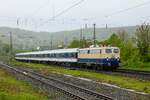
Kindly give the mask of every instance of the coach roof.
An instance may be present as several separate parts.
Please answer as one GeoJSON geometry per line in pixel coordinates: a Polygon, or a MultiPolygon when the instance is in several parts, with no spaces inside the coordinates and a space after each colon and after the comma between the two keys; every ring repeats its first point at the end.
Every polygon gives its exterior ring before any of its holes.
{"type": "Polygon", "coordinates": [[[30,52],[20,53],[15,54],[17,55],[26,55],[39,54],[46,54],[59,53],[73,53],[78,52],[78,48],[74,48],[72,49],[61,49],[53,50],[39,51],[30,52]]]}

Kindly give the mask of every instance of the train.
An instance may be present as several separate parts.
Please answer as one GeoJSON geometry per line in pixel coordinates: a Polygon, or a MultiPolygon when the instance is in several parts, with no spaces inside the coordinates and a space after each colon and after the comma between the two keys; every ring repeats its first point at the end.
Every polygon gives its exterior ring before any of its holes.
{"type": "Polygon", "coordinates": [[[102,47],[97,47],[81,48],[77,48],[59,49],[53,50],[37,51],[31,52],[19,53],[15,54],[15,59],[21,61],[33,62],[37,62],[41,63],[42,62],[52,64],[54,64],[73,67],[88,68],[99,70],[100,69],[109,69],[113,70],[118,68],[120,63],[120,50],[118,47],[106,46],[100,46],[102,47]]]}

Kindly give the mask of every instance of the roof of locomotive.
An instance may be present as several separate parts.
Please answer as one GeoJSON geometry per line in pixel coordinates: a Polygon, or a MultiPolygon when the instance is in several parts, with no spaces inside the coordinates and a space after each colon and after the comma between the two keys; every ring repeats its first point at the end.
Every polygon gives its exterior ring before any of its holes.
{"type": "Polygon", "coordinates": [[[117,47],[105,46],[101,46],[103,47],[98,47],[86,48],[78,49],[81,50],[91,50],[104,49],[120,49],[117,47]]]}
{"type": "Polygon", "coordinates": [[[72,48],[70,49],[59,49],[53,50],[39,51],[30,52],[20,53],[15,54],[17,55],[25,55],[38,54],[45,54],[58,53],[71,53],[78,52],[78,48],[72,48]]]}

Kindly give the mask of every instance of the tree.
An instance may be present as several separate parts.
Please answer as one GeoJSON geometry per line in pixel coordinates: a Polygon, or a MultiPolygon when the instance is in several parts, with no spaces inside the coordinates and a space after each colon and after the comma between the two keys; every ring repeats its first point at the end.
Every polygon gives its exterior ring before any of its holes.
{"type": "Polygon", "coordinates": [[[8,55],[10,51],[10,46],[7,44],[0,43],[0,55],[8,55]]]}
{"type": "Polygon", "coordinates": [[[118,46],[120,45],[121,41],[118,36],[117,34],[113,33],[108,40],[102,41],[101,40],[100,44],[105,45],[118,46]]]}
{"type": "Polygon", "coordinates": [[[80,42],[77,40],[73,40],[69,46],[67,47],[72,48],[76,48],[80,47],[80,42]]]}
{"type": "Polygon", "coordinates": [[[144,23],[144,25],[143,23],[140,27],[139,25],[138,27],[135,34],[136,35],[135,40],[136,38],[136,42],[139,52],[140,55],[142,60],[145,61],[149,60],[148,59],[149,52],[150,42],[150,29],[149,24],[144,23]]]}
{"type": "Polygon", "coordinates": [[[125,30],[120,30],[117,32],[119,39],[120,37],[120,40],[124,42],[127,41],[128,37],[128,35],[125,30]]]}

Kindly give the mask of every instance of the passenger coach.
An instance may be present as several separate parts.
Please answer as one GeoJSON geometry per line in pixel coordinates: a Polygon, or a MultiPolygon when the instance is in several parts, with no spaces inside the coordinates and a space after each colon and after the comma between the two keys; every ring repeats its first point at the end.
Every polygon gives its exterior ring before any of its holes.
{"type": "Polygon", "coordinates": [[[51,62],[62,62],[66,63],[64,62],[71,63],[77,63],[77,55],[78,51],[77,50],[79,49],[74,48],[76,49],[60,49],[56,50],[40,51],[34,52],[20,53],[16,54],[15,59],[19,60],[28,61],[35,61],[44,62],[42,61],[51,62]]]}

